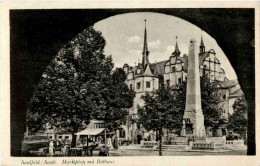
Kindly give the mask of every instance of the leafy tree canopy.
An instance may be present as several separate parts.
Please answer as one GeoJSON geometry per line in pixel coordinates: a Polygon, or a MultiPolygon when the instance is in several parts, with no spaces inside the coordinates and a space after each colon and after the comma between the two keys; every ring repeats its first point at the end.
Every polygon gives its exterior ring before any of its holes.
{"type": "Polygon", "coordinates": [[[146,93],[146,95],[142,97],[145,102],[145,103],[144,107],[139,110],[140,118],[138,122],[147,130],[151,130],[158,131],[162,130],[164,128],[173,129],[180,125],[182,121],[182,115],[179,110],[176,106],[176,101],[174,97],[174,96],[169,89],[164,86],[162,86],[154,93],[146,93]]]}
{"type": "MultiPolygon", "coordinates": [[[[43,74],[41,79],[35,90],[32,98],[30,102],[27,120],[27,124],[32,133],[37,131],[42,128],[42,124],[49,123],[53,126],[58,127],[66,128],[73,133],[77,132],[81,128],[88,124],[91,119],[97,119],[114,122],[125,118],[126,113],[126,109],[130,108],[133,104],[134,93],[130,90],[125,83],[125,75],[120,69],[116,69],[113,73],[113,64],[111,56],[105,57],[104,53],[105,41],[101,33],[94,30],[93,27],[89,27],[79,34],[62,48],[43,74]]],[[[117,125],[108,125],[114,127],[119,127],[117,125]]]]}
{"type": "Polygon", "coordinates": [[[231,130],[236,133],[243,135],[246,134],[247,128],[247,114],[248,110],[247,105],[245,99],[241,97],[241,98],[236,99],[236,100],[233,105],[234,113],[231,115],[229,115],[227,128],[230,130],[231,130]]]}
{"type": "MultiPolygon", "coordinates": [[[[201,99],[202,109],[204,117],[204,123],[205,127],[211,127],[218,128],[220,124],[221,121],[223,121],[221,117],[221,113],[219,110],[220,97],[219,92],[219,88],[216,83],[210,81],[208,77],[205,75],[203,76],[202,76],[200,80],[201,90],[201,99]]],[[[184,114],[186,99],[186,89],[187,83],[184,81],[183,83],[179,85],[176,89],[172,90],[175,95],[176,103],[176,107],[179,108],[182,115],[184,114]]]]}
{"type": "Polygon", "coordinates": [[[162,153],[162,141],[163,129],[165,128],[170,129],[174,129],[178,128],[181,123],[182,119],[182,115],[178,108],[176,106],[176,101],[174,96],[171,92],[169,88],[164,86],[161,86],[160,88],[153,93],[145,93],[147,94],[141,98],[145,101],[145,103],[144,107],[139,109],[140,118],[138,122],[147,130],[149,131],[153,130],[154,131],[158,131],[160,143],[159,144],[159,154],[161,157],[162,153]]]}

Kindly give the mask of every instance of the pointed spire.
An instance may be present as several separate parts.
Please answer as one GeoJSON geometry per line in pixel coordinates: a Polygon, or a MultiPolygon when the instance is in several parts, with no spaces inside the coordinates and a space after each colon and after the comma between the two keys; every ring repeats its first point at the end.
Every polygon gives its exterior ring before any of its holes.
{"type": "Polygon", "coordinates": [[[145,22],[145,26],[144,39],[143,53],[143,54],[148,51],[147,38],[146,24],[146,19],[144,20],[145,22]]]}
{"type": "Polygon", "coordinates": [[[146,20],[144,20],[145,22],[145,28],[144,35],[144,39],[143,54],[142,52],[143,56],[142,63],[144,69],[145,67],[149,62],[148,56],[149,54],[147,40],[146,24],[146,20]]]}
{"type": "Polygon", "coordinates": [[[203,54],[205,51],[205,46],[203,41],[202,30],[201,31],[201,37],[200,50],[200,54],[203,54]]]}
{"type": "MultiPolygon", "coordinates": [[[[206,47],[204,45],[202,33],[201,36],[201,40],[200,47],[206,47]]],[[[202,30],[201,29],[201,31],[202,31],[202,30]]]]}
{"type": "Polygon", "coordinates": [[[178,37],[176,35],[176,40],[175,51],[172,53],[178,56],[180,55],[180,51],[178,47],[178,42],[177,41],[178,37]]]}

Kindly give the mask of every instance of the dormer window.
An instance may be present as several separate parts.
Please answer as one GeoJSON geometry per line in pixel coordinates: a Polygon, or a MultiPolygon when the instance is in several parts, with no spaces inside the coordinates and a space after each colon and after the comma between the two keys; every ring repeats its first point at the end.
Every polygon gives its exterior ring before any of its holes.
{"type": "Polygon", "coordinates": [[[94,123],[94,128],[104,128],[104,123],[94,123]]]}
{"type": "Polygon", "coordinates": [[[142,70],[138,69],[137,70],[137,74],[140,74],[140,71],[142,70]]]}

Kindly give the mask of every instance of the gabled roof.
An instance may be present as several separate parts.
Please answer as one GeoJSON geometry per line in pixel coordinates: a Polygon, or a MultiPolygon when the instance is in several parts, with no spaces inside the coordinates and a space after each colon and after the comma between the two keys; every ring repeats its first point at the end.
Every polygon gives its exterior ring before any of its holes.
{"type": "Polygon", "coordinates": [[[204,53],[199,55],[199,65],[202,65],[204,60],[209,56],[209,53],[207,52],[204,53]]]}
{"type": "Polygon", "coordinates": [[[241,88],[235,90],[234,91],[231,87],[229,96],[230,98],[243,96],[244,94],[241,88]]]}
{"type": "Polygon", "coordinates": [[[150,65],[148,63],[145,67],[145,71],[144,71],[143,75],[149,76],[153,76],[153,73],[151,72],[150,65]]]}
{"type": "Polygon", "coordinates": [[[220,81],[219,80],[218,85],[220,85],[220,87],[224,89],[228,89],[229,91],[229,98],[243,96],[244,94],[242,90],[238,81],[239,80],[229,80],[227,81],[220,81]]]}
{"type": "Polygon", "coordinates": [[[218,84],[223,88],[230,88],[235,86],[239,84],[238,81],[239,80],[230,80],[228,81],[219,81],[218,84]]]}
{"type": "Polygon", "coordinates": [[[163,61],[151,64],[150,66],[151,70],[155,76],[163,75],[164,73],[164,66],[167,61],[166,59],[165,61],[163,61]]]}
{"type": "MultiPolygon", "coordinates": [[[[154,76],[159,76],[159,75],[163,76],[165,71],[165,66],[166,62],[169,62],[169,60],[166,60],[158,62],[154,63],[149,63],[151,72],[154,76]]],[[[134,75],[138,76],[143,74],[145,71],[142,64],[140,63],[138,63],[138,66],[132,67],[131,68],[133,69],[128,70],[134,72],[134,75]],[[138,68],[141,70],[140,74],[136,74],[138,73],[136,72],[138,68]]],[[[215,51],[212,48],[209,53],[209,51],[208,51],[202,54],[199,54],[199,64],[200,66],[203,65],[203,62],[210,54],[211,53],[215,51]]],[[[188,66],[188,57],[185,53],[183,57],[178,56],[177,58],[183,62],[184,64],[184,71],[187,72],[188,66]]],[[[146,69],[146,66],[145,67],[146,69]]]]}

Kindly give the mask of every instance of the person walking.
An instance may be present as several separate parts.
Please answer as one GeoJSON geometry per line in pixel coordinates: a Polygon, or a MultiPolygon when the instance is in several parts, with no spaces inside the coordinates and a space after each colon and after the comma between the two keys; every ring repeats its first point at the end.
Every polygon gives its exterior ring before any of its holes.
{"type": "Polygon", "coordinates": [[[118,137],[116,135],[114,138],[114,144],[113,142],[114,147],[113,145],[114,149],[116,149],[117,151],[119,144],[118,137]]]}
{"type": "Polygon", "coordinates": [[[49,156],[51,156],[51,158],[54,154],[54,148],[55,150],[54,145],[54,144],[52,140],[51,140],[49,144],[49,156]]]}

